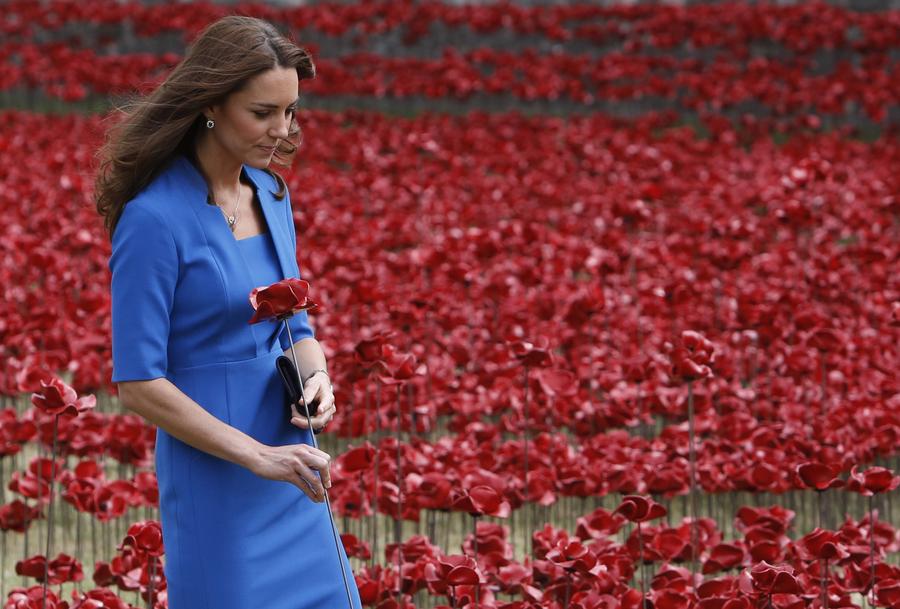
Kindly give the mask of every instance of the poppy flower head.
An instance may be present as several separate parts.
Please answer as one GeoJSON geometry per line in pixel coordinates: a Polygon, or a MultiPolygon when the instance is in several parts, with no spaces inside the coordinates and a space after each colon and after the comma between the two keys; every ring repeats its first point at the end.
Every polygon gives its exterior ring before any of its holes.
{"type": "Polygon", "coordinates": [[[796,546],[801,557],[806,560],[840,560],[848,557],[849,555],[844,546],[840,541],[839,534],[835,532],[822,529],[818,527],[797,542],[796,546]]]}
{"type": "Polygon", "coordinates": [[[383,347],[388,344],[388,340],[392,337],[393,332],[380,332],[375,334],[371,337],[358,342],[354,350],[354,358],[361,364],[365,366],[374,366],[383,356],[383,347]]]}
{"type": "Polygon", "coordinates": [[[552,365],[553,359],[548,342],[544,337],[540,337],[533,342],[521,340],[509,341],[508,344],[510,354],[525,365],[531,367],[542,367],[552,365]]]}
{"type": "Polygon", "coordinates": [[[846,336],[841,332],[835,329],[827,327],[816,327],[807,338],[807,344],[821,352],[837,353],[842,351],[847,342],[846,336]]]}
{"type": "Polygon", "coordinates": [[[267,320],[280,320],[291,316],[295,313],[318,306],[307,298],[309,287],[308,282],[295,278],[288,278],[264,287],[253,288],[249,296],[250,303],[255,312],[248,322],[252,324],[267,320]]]}
{"type": "Polygon", "coordinates": [[[371,550],[369,546],[366,542],[360,540],[354,535],[347,533],[340,534],[340,538],[348,557],[355,557],[363,560],[367,560],[371,558],[371,550]]]}
{"type": "Polygon", "coordinates": [[[122,546],[130,546],[134,548],[143,555],[161,557],[164,553],[161,526],[158,521],[134,522],[129,528],[127,534],[122,543],[122,546]]]}
{"type": "Polygon", "coordinates": [[[762,561],[751,569],[750,574],[754,589],[765,594],[799,594],[803,591],[795,576],[792,568],[787,565],[774,565],[762,561]]]}
{"type": "Polygon", "coordinates": [[[93,394],[79,398],[74,389],[55,376],[48,382],[40,380],[41,390],[32,394],[31,399],[32,404],[43,413],[50,415],[66,414],[76,416],[80,413],[94,408],[96,404],[96,398],[93,394]]]}
{"type": "Polygon", "coordinates": [[[633,523],[644,522],[665,516],[667,512],[665,507],[646,497],[635,495],[630,495],[623,498],[622,502],[613,513],[620,514],[633,523]]]}
{"type": "Polygon", "coordinates": [[[44,585],[37,585],[26,588],[13,588],[9,593],[4,607],[18,609],[69,609],[69,604],[65,601],[61,600],[52,590],[44,590],[44,585]]]}
{"type": "Polygon", "coordinates": [[[597,564],[597,558],[590,549],[575,538],[565,540],[560,540],[546,555],[546,559],[555,564],[571,572],[575,572],[583,574],[592,574],[597,564]]]}
{"type": "Polygon", "coordinates": [[[474,516],[485,515],[504,518],[509,516],[511,509],[509,502],[497,491],[491,487],[484,485],[476,485],[466,491],[453,502],[453,509],[459,511],[466,511],[474,516]]]}
{"type": "Polygon", "coordinates": [[[714,344],[696,331],[683,331],[680,340],[677,344],[665,343],[665,349],[669,355],[671,366],[671,375],[684,381],[690,381],[712,377],[712,371],[711,366],[715,360],[716,353],[714,344]]]}
{"type": "Polygon", "coordinates": [[[892,470],[878,466],[869,467],[865,472],[858,471],[858,466],[854,466],[851,470],[850,478],[847,483],[847,489],[868,496],[885,492],[889,492],[900,486],[900,476],[894,476],[892,470]]]}
{"type": "Polygon", "coordinates": [[[831,488],[835,488],[843,486],[844,482],[836,476],[839,472],[839,467],[828,465],[818,462],[808,462],[798,465],[795,469],[795,481],[798,487],[803,488],[810,488],[821,491],[831,488]]]}

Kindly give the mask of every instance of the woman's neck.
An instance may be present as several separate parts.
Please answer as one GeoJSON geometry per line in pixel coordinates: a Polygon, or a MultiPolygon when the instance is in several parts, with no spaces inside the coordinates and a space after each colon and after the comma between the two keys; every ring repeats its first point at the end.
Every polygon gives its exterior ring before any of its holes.
{"type": "Polygon", "coordinates": [[[229,155],[208,136],[202,136],[197,139],[194,152],[196,160],[207,181],[213,197],[229,196],[239,188],[242,165],[240,161],[229,155]]]}

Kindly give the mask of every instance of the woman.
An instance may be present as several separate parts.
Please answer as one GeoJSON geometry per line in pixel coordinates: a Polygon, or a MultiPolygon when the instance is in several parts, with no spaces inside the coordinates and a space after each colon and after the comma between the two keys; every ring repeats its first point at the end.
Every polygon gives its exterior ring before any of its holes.
{"type": "MultiPolygon", "coordinates": [[[[248,299],[251,289],[299,274],[291,204],[284,181],[267,167],[274,158],[289,162],[299,132],[295,120],[299,80],[315,77],[310,55],[280,35],[271,25],[253,18],[227,17],[209,26],[191,46],[183,60],[148,98],[137,103],[108,135],[96,184],[97,207],[112,237],[111,271],[113,376],[122,403],[158,426],[156,452],[169,605],[173,609],[359,607],[359,598],[345,553],[336,550],[323,493],[330,486],[329,455],[311,446],[310,429],[294,404],[289,408],[273,362],[290,346],[282,323],[247,324],[253,312],[248,299]]],[[[312,427],[323,430],[336,412],[325,357],[303,312],[290,320],[307,402],[320,402],[312,427]]]]}

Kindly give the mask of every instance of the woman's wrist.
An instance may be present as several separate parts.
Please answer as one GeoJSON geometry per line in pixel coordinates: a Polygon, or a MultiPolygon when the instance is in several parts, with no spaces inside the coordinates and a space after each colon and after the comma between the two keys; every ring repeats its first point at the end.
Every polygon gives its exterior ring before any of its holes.
{"type": "Polygon", "coordinates": [[[324,369],[316,369],[309,374],[304,381],[304,385],[309,382],[312,378],[318,374],[323,374],[328,380],[329,386],[333,386],[328,372],[324,369]]]}

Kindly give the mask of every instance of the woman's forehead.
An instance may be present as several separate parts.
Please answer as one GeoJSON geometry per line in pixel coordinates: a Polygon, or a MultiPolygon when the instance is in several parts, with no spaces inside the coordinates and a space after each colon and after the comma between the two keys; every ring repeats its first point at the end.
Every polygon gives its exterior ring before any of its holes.
{"type": "Polygon", "coordinates": [[[288,68],[276,67],[259,74],[248,81],[245,87],[236,93],[243,101],[270,106],[285,107],[295,103],[298,97],[299,81],[295,68],[288,68]]]}

